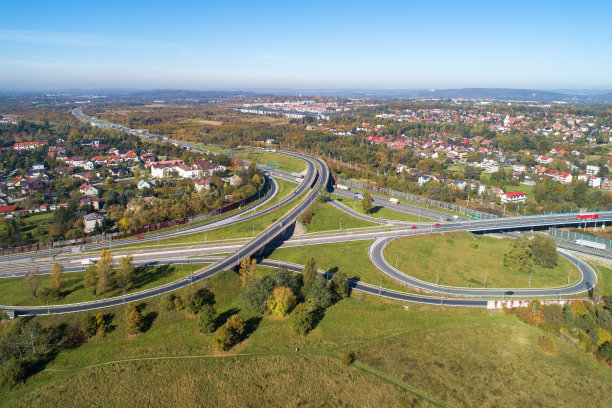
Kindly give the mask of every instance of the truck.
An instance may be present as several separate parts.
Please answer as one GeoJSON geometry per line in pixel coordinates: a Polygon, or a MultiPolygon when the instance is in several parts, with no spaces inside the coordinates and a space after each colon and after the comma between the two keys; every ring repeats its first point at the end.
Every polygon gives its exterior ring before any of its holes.
{"type": "Polygon", "coordinates": [[[578,213],[577,218],[581,220],[594,219],[592,220],[598,219],[598,214],[579,214],[578,213]]]}
{"type": "Polygon", "coordinates": [[[347,191],[351,189],[348,186],[340,184],[336,184],[336,188],[339,189],[347,191]]]}
{"type": "Polygon", "coordinates": [[[399,199],[395,198],[390,198],[389,200],[391,204],[399,204],[399,199]]]}
{"type": "Polygon", "coordinates": [[[605,250],[606,248],[606,244],[604,243],[599,243],[584,239],[579,239],[574,242],[578,245],[584,246],[596,249],[605,250]]]}
{"type": "Polygon", "coordinates": [[[81,261],[81,265],[84,266],[88,266],[95,263],[95,260],[90,258],[86,259],[82,259],[81,261]]]}

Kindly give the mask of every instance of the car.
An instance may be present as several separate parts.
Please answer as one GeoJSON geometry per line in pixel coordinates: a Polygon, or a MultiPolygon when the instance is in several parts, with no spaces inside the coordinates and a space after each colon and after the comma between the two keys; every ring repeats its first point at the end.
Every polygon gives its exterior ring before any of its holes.
{"type": "Polygon", "coordinates": [[[509,296],[514,295],[514,292],[512,291],[506,291],[504,294],[509,296]]]}
{"type": "Polygon", "coordinates": [[[434,224],[435,227],[439,227],[442,225],[439,223],[434,224]]]}
{"type": "Polygon", "coordinates": [[[135,239],[137,240],[142,240],[143,238],[144,237],[140,236],[135,239]]]}
{"type": "Polygon", "coordinates": [[[417,226],[412,226],[411,229],[417,229],[417,226]]]}

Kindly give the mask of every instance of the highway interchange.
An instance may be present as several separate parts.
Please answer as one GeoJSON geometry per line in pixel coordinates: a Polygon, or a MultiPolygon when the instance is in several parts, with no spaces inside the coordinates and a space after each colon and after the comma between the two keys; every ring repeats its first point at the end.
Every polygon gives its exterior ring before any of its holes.
{"type": "MultiPolygon", "coordinates": [[[[575,213],[495,218],[486,220],[455,220],[447,214],[402,203],[393,207],[397,210],[435,220],[441,220],[439,225],[379,219],[358,213],[335,200],[331,204],[351,215],[368,221],[385,224],[382,228],[345,231],[305,236],[284,237],[299,217],[317,198],[319,187],[323,186],[331,191],[329,169],[323,160],[296,152],[278,151],[280,153],[304,160],[307,165],[306,176],[293,192],[269,207],[256,212],[253,210],[270,202],[278,190],[277,183],[269,176],[269,193],[253,205],[205,224],[187,227],[177,231],[167,231],[143,236],[142,240],[128,239],[115,243],[114,256],[120,255],[120,246],[150,241],[152,245],[158,240],[209,230],[242,222],[291,204],[295,205],[287,213],[256,236],[248,240],[199,244],[187,244],[183,247],[131,250],[136,265],[154,264],[203,263],[211,264],[185,278],[162,286],[117,297],[76,304],[45,306],[0,306],[0,309],[19,315],[66,313],[97,309],[145,299],[182,288],[236,266],[246,257],[261,254],[265,247],[284,247],[313,245],[362,240],[375,240],[368,250],[372,262],[381,272],[398,281],[420,290],[439,294],[435,297],[394,291],[360,282],[350,281],[353,289],[401,301],[458,306],[487,307],[489,300],[479,297],[504,298],[509,288],[453,288],[420,281],[397,270],[383,258],[384,247],[391,241],[401,237],[454,231],[491,232],[526,230],[551,226],[581,225],[575,213]],[[223,252],[229,255],[219,257],[223,252]]],[[[528,297],[574,295],[586,292],[597,283],[597,275],[589,265],[561,249],[560,254],[573,262],[581,272],[580,282],[557,288],[516,288],[512,290],[514,296],[528,297]]],[[[41,273],[48,273],[53,259],[40,254],[25,253],[11,258],[0,256],[0,277],[22,276],[34,265],[40,266],[41,273]]],[[[96,126],[110,127],[154,141],[162,139],[156,136],[85,117],[80,110],[72,110],[73,114],[81,120],[94,121],[96,126]]],[[[83,267],[79,262],[88,255],[59,256],[67,272],[82,271],[83,267]]],[[[281,267],[300,272],[303,266],[264,258],[260,263],[265,266],[281,267]]],[[[92,250],[109,247],[108,242],[83,245],[83,250],[92,250]]],[[[598,212],[598,223],[612,220],[612,212],[598,212]]],[[[204,153],[209,153],[179,141],[164,139],[179,146],[204,153]]],[[[336,189],[335,193],[347,198],[354,198],[354,193],[336,189]]],[[[287,179],[292,176],[274,170],[273,176],[287,179]]],[[[389,204],[374,196],[374,204],[382,206],[389,204]]],[[[67,254],[67,249],[55,249],[53,255],[67,254]]]]}

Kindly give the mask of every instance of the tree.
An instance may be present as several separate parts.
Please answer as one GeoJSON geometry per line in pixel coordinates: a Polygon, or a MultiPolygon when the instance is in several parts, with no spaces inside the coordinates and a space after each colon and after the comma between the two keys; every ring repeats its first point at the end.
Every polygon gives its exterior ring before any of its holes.
{"type": "Polygon", "coordinates": [[[318,190],[317,200],[321,203],[325,203],[325,202],[329,201],[330,197],[329,194],[324,186],[320,186],[318,190]]]}
{"type": "Polygon", "coordinates": [[[289,313],[296,303],[296,297],[293,292],[289,287],[283,286],[274,288],[270,296],[267,301],[267,305],[270,311],[274,314],[283,317],[288,313],[289,313]]]}
{"type": "Polygon", "coordinates": [[[532,251],[527,242],[527,241],[521,238],[516,238],[510,245],[504,256],[504,265],[514,271],[523,272],[529,272],[533,261],[531,257],[532,251]]]}
{"type": "Polygon", "coordinates": [[[131,253],[119,259],[118,267],[116,273],[116,281],[119,286],[124,290],[131,284],[134,278],[134,274],[135,268],[133,263],[133,259],[131,253]]]}
{"type": "Polygon", "coordinates": [[[254,277],[255,272],[256,268],[256,259],[251,260],[250,256],[243,259],[240,265],[239,273],[243,288],[247,284],[248,280],[254,277]]]}
{"type": "Polygon", "coordinates": [[[129,334],[137,334],[142,331],[144,325],[144,321],[140,311],[135,307],[127,309],[131,311],[127,312],[126,323],[127,330],[129,334]]]}
{"type": "Polygon", "coordinates": [[[302,285],[302,280],[300,275],[291,272],[284,268],[280,268],[275,270],[270,276],[274,282],[274,286],[277,287],[286,286],[290,288],[294,294],[299,293],[302,285]]]}
{"type": "Polygon", "coordinates": [[[292,322],[292,326],[295,332],[300,335],[304,335],[308,334],[311,329],[312,331],[314,321],[313,318],[312,313],[309,311],[304,303],[299,303],[294,309],[291,315],[292,322]]]}
{"type": "Polygon", "coordinates": [[[97,282],[96,293],[101,294],[105,293],[113,287],[112,276],[112,269],[111,271],[112,263],[112,256],[109,250],[102,250],[100,254],[100,259],[97,264],[97,282]]]}
{"type": "Polygon", "coordinates": [[[303,279],[304,283],[307,283],[312,281],[317,275],[316,261],[313,257],[309,257],[308,259],[307,257],[306,263],[302,271],[303,279]]]}
{"type": "Polygon", "coordinates": [[[330,282],[331,289],[336,299],[340,300],[345,298],[349,296],[350,292],[349,286],[348,277],[344,272],[336,271],[334,274],[330,282]]]}
{"type": "Polygon", "coordinates": [[[245,326],[245,321],[239,316],[235,314],[231,316],[221,328],[219,328],[215,337],[215,341],[219,349],[225,351],[232,347],[235,343],[239,341],[241,337],[244,332],[245,326]]]}
{"type": "Polygon", "coordinates": [[[190,295],[187,304],[187,309],[190,313],[195,314],[199,313],[204,306],[205,305],[214,303],[214,296],[212,292],[208,289],[206,287],[202,287],[190,295]]]}
{"type": "Polygon", "coordinates": [[[332,291],[331,293],[330,287],[325,279],[321,276],[317,276],[315,279],[305,284],[304,288],[305,296],[315,307],[324,309],[328,307],[332,304],[333,300],[332,291]]]}
{"type": "Polygon", "coordinates": [[[50,275],[51,283],[51,287],[52,291],[56,294],[60,293],[64,283],[64,268],[59,262],[55,262],[51,269],[51,277],[50,275]]]}
{"type": "Polygon", "coordinates": [[[558,256],[555,241],[549,237],[536,234],[530,242],[530,246],[532,250],[532,258],[536,264],[549,268],[554,268],[557,264],[557,260],[558,256]]]}
{"type": "Polygon", "coordinates": [[[97,283],[98,279],[97,278],[97,272],[95,264],[91,263],[86,269],[84,273],[84,287],[94,294],[96,293],[97,283]]]}
{"type": "Polygon", "coordinates": [[[363,210],[365,214],[370,214],[370,213],[372,209],[372,200],[371,196],[369,192],[364,192],[363,194],[363,198],[361,201],[363,210]]]}
{"type": "Polygon", "coordinates": [[[244,305],[253,312],[263,314],[265,311],[266,305],[266,301],[275,286],[275,282],[269,275],[260,279],[252,279],[248,280],[246,285],[240,290],[240,297],[244,305]]]}
{"type": "Polygon", "coordinates": [[[30,270],[26,273],[25,279],[25,283],[28,291],[31,293],[33,297],[37,297],[37,295],[39,284],[39,268],[37,267],[30,270]]]}
{"type": "Polygon", "coordinates": [[[198,328],[201,333],[211,333],[215,330],[216,326],[216,321],[217,313],[214,307],[210,304],[206,304],[201,308],[198,323],[198,328]]]}

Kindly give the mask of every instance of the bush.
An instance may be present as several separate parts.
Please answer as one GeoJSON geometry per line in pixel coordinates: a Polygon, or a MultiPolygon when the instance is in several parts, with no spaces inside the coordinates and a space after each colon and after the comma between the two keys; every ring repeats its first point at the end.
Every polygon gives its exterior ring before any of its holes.
{"type": "Polygon", "coordinates": [[[352,351],[350,351],[343,355],[342,359],[342,363],[348,366],[354,363],[354,362],[356,358],[355,353],[352,351]]]}
{"type": "Polygon", "coordinates": [[[314,214],[311,208],[308,208],[304,214],[302,215],[301,220],[302,223],[307,225],[310,224],[311,221],[314,215],[314,214]]]}
{"type": "Polygon", "coordinates": [[[350,290],[349,286],[348,277],[345,273],[341,272],[335,272],[330,282],[331,289],[333,293],[335,298],[338,300],[344,299],[350,295],[350,290]]]}
{"type": "Polygon", "coordinates": [[[542,350],[543,351],[550,354],[556,354],[556,346],[552,338],[548,336],[540,336],[538,342],[539,345],[542,350]]]}
{"type": "Polygon", "coordinates": [[[217,332],[215,339],[217,346],[220,350],[227,351],[235,344],[239,341],[241,337],[244,332],[245,326],[245,322],[240,316],[236,315],[232,315],[227,321],[217,332]]]}
{"type": "Polygon", "coordinates": [[[214,307],[210,304],[206,304],[201,308],[198,323],[198,328],[201,333],[212,333],[216,328],[216,321],[217,313],[214,307]]]}
{"type": "Polygon", "coordinates": [[[144,321],[142,316],[139,310],[134,306],[126,317],[126,327],[129,334],[139,334],[142,330],[144,325],[144,321]]]}
{"type": "Polygon", "coordinates": [[[296,298],[292,290],[289,287],[284,286],[273,289],[271,294],[267,301],[267,305],[270,311],[274,314],[283,317],[295,306],[296,302],[296,298]]]}
{"type": "Polygon", "coordinates": [[[600,346],[600,347],[598,351],[598,357],[604,361],[608,363],[612,363],[612,342],[607,342],[600,346]]]}
{"type": "Polygon", "coordinates": [[[1,366],[0,377],[0,388],[8,389],[14,387],[24,381],[28,377],[27,362],[20,360],[12,359],[5,363],[1,366]]]}
{"type": "Polygon", "coordinates": [[[304,287],[304,293],[306,297],[315,307],[324,309],[330,306],[333,302],[333,298],[330,286],[324,278],[320,276],[316,276],[313,280],[309,281],[304,287]]]}
{"type": "Polygon", "coordinates": [[[280,287],[284,286],[289,287],[294,294],[299,293],[302,285],[302,277],[299,275],[291,272],[284,268],[280,268],[270,275],[274,282],[274,287],[280,287]]]}
{"type": "Polygon", "coordinates": [[[98,329],[98,325],[96,320],[96,316],[92,314],[87,314],[84,318],[82,322],[82,327],[85,334],[87,338],[91,338],[92,337],[97,333],[98,329]]]}
{"type": "Polygon", "coordinates": [[[240,297],[244,305],[253,312],[263,314],[266,309],[266,302],[275,285],[273,278],[267,276],[260,279],[252,279],[248,280],[245,286],[240,289],[240,297]]]}
{"type": "Polygon", "coordinates": [[[193,314],[197,314],[205,304],[212,304],[214,301],[214,295],[206,288],[201,288],[192,294],[189,298],[187,305],[187,310],[193,314]]]}
{"type": "Polygon", "coordinates": [[[313,327],[314,321],[312,314],[303,303],[296,305],[291,315],[292,322],[292,326],[295,332],[300,335],[307,335],[311,331],[313,327]]]}

